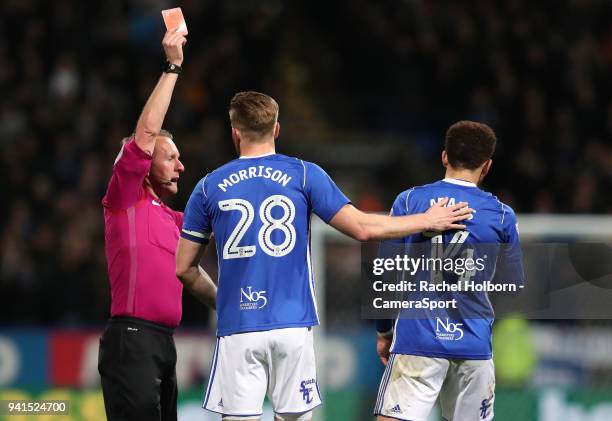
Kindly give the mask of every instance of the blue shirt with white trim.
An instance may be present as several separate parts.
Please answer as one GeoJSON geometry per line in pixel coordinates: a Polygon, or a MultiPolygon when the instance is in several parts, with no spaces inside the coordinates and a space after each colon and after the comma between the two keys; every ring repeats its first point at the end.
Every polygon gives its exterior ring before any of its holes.
{"type": "Polygon", "coordinates": [[[318,321],[314,291],[314,282],[310,249],[310,222],[312,212],[328,223],[342,207],[350,202],[326,173],[316,164],[279,154],[270,154],[258,157],[242,157],[232,161],[210,173],[198,182],[187,204],[181,236],[194,242],[205,243],[214,232],[219,262],[219,283],[217,297],[218,337],[235,333],[317,325],[318,321]]]}
{"type": "MultiPolygon", "coordinates": [[[[479,189],[474,183],[453,179],[445,179],[434,183],[406,190],[396,197],[391,214],[399,216],[425,212],[432,204],[445,197],[449,197],[449,206],[465,201],[475,211],[472,218],[464,222],[467,228],[463,231],[447,231],[443,233],[425,233],[408,236],[401,240],[384,242],[381,250],[415,249],[433,257],[467,257],[462,255],[452,256],[454,248],[460,254],[462,249],[457,243],[465,244],[462,250],[469,250],[471,258],[483,258],[480,269],[458,275],[454,272],[440,271],[442,278],[431,277],[433,272],[425,270],[418,272],[412,281],[438,282],[443,279],[445,283],[470,282],[474,285],[497,281],[497,277],[506,276],[498,281],[515,284],[518,289],[524,283],[524,276],[517,221],[514,211],[491,194],[479,189]]],[[[456,298],[458,311],[435,310],[417,313],[413,310],[402,310],[395,321],[393,343],[390,351],[394,353],[446,358],[487,359],[492,358],[492,328],[494,313],[486,291],[467,293],[440,293],[438,298],[456,298]]],[[[389,332],[392,328],[391,321],[377,321],[377,329],[380,333],[389,332]]],[[[417,292],[407,299],[421,298],[417,292]]]]}

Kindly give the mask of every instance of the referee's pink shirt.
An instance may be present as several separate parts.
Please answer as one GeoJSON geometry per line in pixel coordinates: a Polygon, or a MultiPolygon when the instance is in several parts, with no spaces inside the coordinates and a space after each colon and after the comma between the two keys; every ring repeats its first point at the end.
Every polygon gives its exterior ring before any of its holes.
{"type": "Polygon", "coordinates": [[[178,326],[182,313],[182,285],[176,276],[175,254],[183,221],[183,213],[172,210],[152,196],[143,186],[144,179],[151,167],[152,158],[137,146],[132,137],[123,147],[115,163],[110,181],[102,203],[104,208],[105,228],[105,248],[111,291],[111,315],[135,317],[173,327],[178,326]]]}

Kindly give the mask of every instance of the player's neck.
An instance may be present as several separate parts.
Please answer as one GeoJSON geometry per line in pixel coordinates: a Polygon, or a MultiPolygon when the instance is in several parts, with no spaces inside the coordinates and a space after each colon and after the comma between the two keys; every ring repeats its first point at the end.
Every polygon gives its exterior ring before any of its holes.
{"type": "Polygon", "coordinates": [[[465,181],[473,183],[478,186],[480,179],[480,173],[468,170],[462,169],[455,169],[447,167],[445,175],[445,178],[447,178],[465,181]]]}
{"type": "Polygon", "coordinates": [[[274,142],[257,143],[251,142],[241,142],[240,149],[240,157],[253,157],[271,154],[275,154],[275,147],[274,142]]]}

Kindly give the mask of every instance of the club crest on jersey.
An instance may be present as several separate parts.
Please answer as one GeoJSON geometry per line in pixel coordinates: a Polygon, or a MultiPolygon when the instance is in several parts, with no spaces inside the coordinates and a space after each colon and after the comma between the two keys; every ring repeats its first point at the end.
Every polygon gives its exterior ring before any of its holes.
{"type": "Polygon", "coordinates": [[[305,380],[300,383],[300,387],[299,392],[302,393],[302,399],[308,404],[310,404],[313,400],[313,396],[311,396],[311,393],[313,393],[313,387],[309,385],[317,384],[315,379],[308,379],[310,380],[305,380]]]}
{"type": "Polygon", "coordinates": [[[447,318],[443,320],[439,318],[436,318],[436,339],[441,340],[461,340],[464,335],[463,329],[461,327],[464,323],[453,323],[447,318]]]}
{"type": "Polygon", "coordinates": [[[480,417],[481,419],[485,419],[490,416],[491,412],[492,405],[492,401],[495,395],[491,395],[490,397],[481,401],[481,404],[479,409],[480,413],[480,417]]]}
{"type": "Polygon", "coordinates": [[[252,289],[252,285],[245,288],[247,289],[241,288],[240,303],[240,310],[255,310],[260,309],[266,306],[268,302],[266,295],[266,291],[257,291],[252,289]]]}

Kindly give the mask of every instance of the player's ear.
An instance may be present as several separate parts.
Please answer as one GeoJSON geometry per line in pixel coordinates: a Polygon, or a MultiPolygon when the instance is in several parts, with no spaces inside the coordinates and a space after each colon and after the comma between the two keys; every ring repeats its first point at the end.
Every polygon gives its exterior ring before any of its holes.
{"type": "Polygon", "coordinates": [[[486,169],[486,173],[488,173],[489,172],[492,165],[492,159],[489,159],[486,163],[485,167],[486,169]]]}
{"type": "Polygon", "coordinates": [[[274,139],[277,140],[280,134],[280,123],[277,121],[275,125],[274,132],[274,139]]]}
{"type": "Polygon", "coordinates": [[[488,159],[484,164],[481,171],[480,180],[484,179],[484,178],[488,173],[491,167],[492,163],[492,159],[488,159]]]}
{"type": "Polygon", "coordinates": [[[234,142],[239,142],[240,140],[240,131],[237,129],[233,127],[232,126],[231,135],[232,133],[232,138],[234,142]]]}
{"type": "Polygon", "coordinates": [[[443,150],[441,156],[442,163],[445,168],[447,168],[449,164],[448,159],[447,151],[443,150]]]}
{"type": "Polygon", "coordinates": [[[240,156],[240,147],[241,135],[239,130],[232,127],[232,138],[235,149],[238,155],[240,156]]]}

